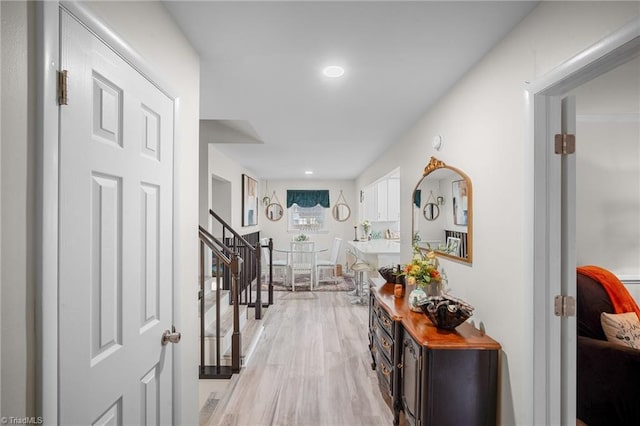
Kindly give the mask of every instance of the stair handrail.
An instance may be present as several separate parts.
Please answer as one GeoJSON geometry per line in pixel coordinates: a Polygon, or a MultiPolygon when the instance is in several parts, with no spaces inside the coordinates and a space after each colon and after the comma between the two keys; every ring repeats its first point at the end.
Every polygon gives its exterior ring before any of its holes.
{"type": "Polygon", "coordinates": [[[209,209],[210,214],[219,222],[223,225],[223,227],[227,229],[237,238],[244,244],[249,247],[253,247],[245,238],[236,231],[225,221],[217,214],[211,209],[209,209]]]}
{"type": "Polygon", "coordinates": [[[206,243],[211,249],[216,251],[213,253],[218,253],[228,259],[228,262],[231,262],[231,256],[234,252],[231,248],[227,247],[224,243],[214,236],[204,228],[199,225],[199,232],[201,236],[205,238],[206,243]],[[224,252],[228,253],[228,256],[221,252],[220,249],[224,252]],[[218,247],[214,246],[217,245],[218,247]]]}
{"type": "MultiPolygon", "coordinates": [[[[209,209],[209,214],[223,226],[223,239],[224,237],[224,233],[227,229],[241,244],[248,248],[252,248],[248,252],[252,255],[255,260],[257,269],[256,274],[257,279],[256,294],[256,300],[254,305],[255,311],[255,319],[262,319],[262,299],[261,266],[261,244],[259,243],[254,246],[249,242],[216,213],[211,209],[209,209]]],[[[249,265],[252,264],[251,259],[245,259],[249,265]]],[[[272,298],[269,299],[269,304],[271,304],[272,298]]],[[[226,243],[221,245],[226,247],[226,243]]]]}
{"type": "Polygon", "coordinates": [[[231,290],[233,309],[233,326],[231,356],[232,358],[231,373],[238,373],[240,368],[241,336],[240,332],[239,295],[237,284],[243,260],[240,256],[218,240],[205,229],[199,225],[200,253],[200,289],[199,293],[200,305],[200,347],[201,351],[200,372],[200,378],[223,378],[226,374],[220,364],[220,285],[216,284],[216,368],[214,372],[206,371],[204,350],[205,346],[205,302],[204,285],[205,245],[211,249],[218,262],[216,271],[220,271],[220,262],[229,268],[232,277],[231,282],[231,290]],[[218,249],[215,244],[219,244],[222,250],[218,249]],[[222,252],[227,251],[229,255],[222,252]]]}
{"type": "Polygon", "coordinates": [[[222,251],[229,251],[229,256],[228,256],[217,248],[215,244],[220,244],[219,240],[218,240],[207,231],[199,225],[199,232],[200,238],[212,251],[215,256],[223,261],[224,264],[229,267],[231,266],[231,256],[234,252],[229,248],[221,244],[222,251]]]}

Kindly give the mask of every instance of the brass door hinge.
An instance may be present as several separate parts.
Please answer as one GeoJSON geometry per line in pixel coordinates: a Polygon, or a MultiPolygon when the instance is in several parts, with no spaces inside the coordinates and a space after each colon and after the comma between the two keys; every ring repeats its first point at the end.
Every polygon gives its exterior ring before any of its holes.
{"type": "Polygon", "coordinates": [[[568,317],[575,316],[576,301],[574,297],[571,296],[557,295],[554,301],[554,311],[556,316],[564,317],[568,317]]]}
{"type": "Polygon", "coordinates": [[[57,87],[57,96],[59,105],[68,105],[68,72],[67,70],[57,71],[57,78],[58,82],[57,87]]]}
{"type": "Polygon", "coordinates": [[[555,153],[557,154],[564,155],[571,154],[575,153],[575,135],[569,134],[555,134],[555,153]]]}

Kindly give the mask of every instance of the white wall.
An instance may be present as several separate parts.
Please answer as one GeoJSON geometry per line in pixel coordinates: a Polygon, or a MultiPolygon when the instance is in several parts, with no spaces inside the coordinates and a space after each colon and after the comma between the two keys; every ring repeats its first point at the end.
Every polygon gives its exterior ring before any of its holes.
{"type": "Polygon", "coordinates": [[[532,213],[525,208],[531,204],[532,158],[530,148],[526,146],[527,118],[525,95],[526,82],[533,81],[640,15],[638,2],[541,2],[503,41],[499,43],[382,156],[357,179],[357,189],[361,188],[393,167],[401,166],[401,259],[409,259],[411,252],[411,237],[412,192],[431,154],[465,172],[473,182],[473,216],[473,265],[465,265],[444,258],[441,263],[447,271],[452,292],[476,307],[473,318],[476,324],[482,323],[489,335],[502,344],[499,411],[501,425],[533,424],[533,378],[532,247],[527,238],[533,227],[532,213]],[[430,142],[435,135],[444,135],[443,148],[438,152],[432,149],[430,142]]]}
{"type": "Polygon", "coordinates": [[[593,264],[602,266],[621,276],[634,276],[640,279],[640,58],[621,66],[574,90],[577,107],[576,193],[577,229],[576,247],[578,264],[593,264]]]}
{"type": "Polygon", "coordinates": [[[1,369],[1,398],[2,416],[14,416],[35,415],[35,371],[36,367],[35,350],[35,274],[37,263],[35,257],[34,237],[35,227],[35,156],[35,114],[34,73],[29,67],[33,58],[33,25],[35,21],[35,9],[32,3],[20,2],[1,2],[2,18],[1,34],[2,82],[1,114],[2,118],[1,171],[2,221],[1,310],[1,325],[0,338],[2,342],[1,369]]]}
{"type": "MultiPolygon", "coordinates": [[[[261,218],[259,216],[257,226],[242,226],[242,174],[246,174],[251,177],[259,181],[259,177],[251,171],[244,168],[221,152],[212,144],[208,144],[208,201],[207,206],[213,206],[211,182],[212,177],[214,177],[230,182],[231,186],[231,199],[226,201],[230,204],[230,220],[229,225],[242,235],[260,231],[262,224],[261,218]]],[[[260,191],[258,199],[263,199],[260,191]]],[[[205,206],[208,212],[208,207],[205,206]]]]}
{"type": "MultiPolygon", "coordinates": [[[[32,233],[35,228],[34,205],[35,125],[33,121],[36,90],[33,76],[36,53],[33,45],[36,29],[32,2],[1,2],[2,18],[2,182],[2,327],[0,340],[12,343],[2,345],[2,416],[34,416],[36,398],[34,372],[39,361],[35,359],[34,292],[35,251],[32,233]]],[[[175,242],[177,268],[174,272],[177,283],[197,283],[198,168],[199,64],[199,58],[174,23],[160,2],[86,2],[87,7],[117,33],[152,66],[165,81],[170,83],[179,96],[179,107],[176,126],[176,206],[174,218],[178,237],[175,242]],[[154,24],[141,26],[142,22],[154,24]]],[[[183,404],[178,409],[178,424],[196,425],[198,421],[197,346],[197,286],[178,285],[179,306],[176,313],[176,325],[182,333],[181,356],[176,365],[182,379],[177,392],[183,404]]]]}
{"type": "MultiPolygon", "coordinates": [[[[297,236],[299,232],[288,232],[287,226],[286,190],[329,190],[330,207],[326,212],[326,221],[328,229],[326,233],[304,233],[310,236],[318,248],[328,248],[327,253],[320,253],[317,257],[326,259],[330,257],[331,248],[335,237],[342,238],[343,242],[338,259],[338,262],[344,265],[344,253],[346,246],[346,241],[354,239],[354,225],[356,221],[354,214],[356,200],[354,180],[309,180],[302,178],[298,180],[268,180],[269,196],[275,191],[278,198],[284,209],[284,217],[278,221],[269,221],[264,214],[264,208],[262,208],[259,220],[262,224],[261,237],[273,238],[275,248],[287,248],[293,237],[297,236]],[[351,217],[343,222],[336,221],[332,215],[332,210],[340,195],[341,190],[352,211],[351,217]]],[[[265,182],[261,182],[260,189],[260,200],[265,192],[265,182]]]]}
{"type": "MultiPolygon", "coordinates": [[[[329,229],[328,233],[312,234],[313,239],[321,247],[325,247],[331,250],[332,241],[334,237],[340,237],[345,241],[353,238],[353,226],[356,219],[354,207],[358,200],[355,193],[354,180],[331,180],[323,181],[302,179],[287,181],[266,181],[251,171],[244,168],[235,161],[231,159],[217,149],[214,144],[209,144],[208,151],[208,175],[230,182],[231,186],[230,208],[231,216],[230,225],[241,234],[260,231],[262,237],[273,238],[276,248],[286,246],[295,234],[287,232],[286,189],[328,189],[330,193],[331,208],[337,202],[341,189],[352,211],[352,215],[346,222],[338,222],[334,220],[329,209],[327,213],[329,229]],[[241,180],[242,174],[247,174],[260,182],[258,197],[260,206],[257,226],[247,227],[242,227],[242,184],[241,180]],[[273,222],[267,219],[261,201],[264,195],[272,196],[274,189],[285,211],[284,217],[279,221],[273,222]]],[[[211,178],[209,178],[208,192],[209,196],[208,205],[213,205],[211,183],[211,178]]],[[[338,261],[344,264],[344,244],[338,261]]],[[[325,257],[330,257],[328,252],[325,257]]]]}

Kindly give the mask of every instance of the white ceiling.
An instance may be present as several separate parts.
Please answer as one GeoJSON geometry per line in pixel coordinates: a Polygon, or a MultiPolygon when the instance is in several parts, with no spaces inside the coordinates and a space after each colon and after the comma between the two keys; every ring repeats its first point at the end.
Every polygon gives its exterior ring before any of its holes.
{"type": "Polygon", "coordinates": [[[313,179],[351,179],[356,177],[402,135],[472,66],[534,7],[536,2],[514,1],[451,1],[375,2],[295,1],[275,2],[165,1],[167,8],[201,56],[201,121],[201,139],[217,145],[220,150],[262,179],[310,179],[303,171],[314,170],[313,179]],[[339,64],[347,70],[343,78],[330,80],[322,75],[321,69],[328,64],[339,64]]]}

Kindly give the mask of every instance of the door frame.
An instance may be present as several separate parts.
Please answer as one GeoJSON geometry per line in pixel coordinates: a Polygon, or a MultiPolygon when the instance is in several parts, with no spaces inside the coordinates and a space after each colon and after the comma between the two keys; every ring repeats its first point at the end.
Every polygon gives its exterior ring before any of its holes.
{"type": "MultiPolygon", "coordinates": [[[[529,282],[532,287],[533,309],[532,333],[533,339],[533,424],[575,424],[575,406],[571,406],[571,400],[575,401],[575,365],[564,365],[561,360],[561,343],[566,344],[567,340],[562,340],[562,322],[554,313],[553,300],[556,295],[561,294],[561,252],[560,237],[561,225],[560,156],[553,152],[553,135],[560,132],[561,124],[560,99],[568,92],[640,54],[640,19],[634,19],[620,29],[562,64],[546,75],[525,86],[527,117],[527,138],[525,150],[529,171],[528,192],[532,196],[528,197],[530,254],[530,269],[534,276],[529,282]],[[566,401],[563,396],[563,381],[567,387],[564,392],[570,392],[566,401]]],[[[575,336],[576,328],[575,318],[566,321],[563,331],[575,336]]],[[[566,285],[575,292],[575,281],[566,285]]]]}
{"type": "MultiPolygon", "coordinates": [[[[47,423],[58,424],[58,412],[59,339],[58,330],[58,274],[59,148],[59,108],[56,97],[60,50],[60,9],[63,8],[70,13],[137,71],[145,77],[174,102],[173,116],[174,120],[173,209],[172,230],[174,243],[180,240],[179,226],[175,226],[178,215],[175,199],[179,199],[179,179],[175,154],[178,144],[175,138],[179,124],[180,99],[175,89],[123,39],[104,22],[83,5],[74,1],[36,1],[36,30],[37,130],[37,192],[36,233],[42,243],[37,247],[36,326],[36,412],[40,413],[47,423]]],[[[173,352],[172,376],[173,380],[173,424],[181,424],[183,402],[179,393],[181,349],[179,345],[170,345],[173,352]]],[[[173,322],[178,329],[182,329],[180,322],[180,293],[175,287],[178,268],[181,263],[180,254],[173,249],[172,259],[173,267],[173,322]]]]}

